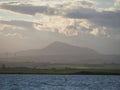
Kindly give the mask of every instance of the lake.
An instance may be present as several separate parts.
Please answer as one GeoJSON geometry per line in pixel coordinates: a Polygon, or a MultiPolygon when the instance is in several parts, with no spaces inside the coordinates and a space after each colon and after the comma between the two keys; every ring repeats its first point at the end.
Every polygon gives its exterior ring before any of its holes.
{"type": "Polygon", "coordinates": [[[106,75],[31,75],[33,74],[29,75],[20,75],[10,74],[8,75],[0,74],[0,90],[120,90],[120,76],[106,75]]]}

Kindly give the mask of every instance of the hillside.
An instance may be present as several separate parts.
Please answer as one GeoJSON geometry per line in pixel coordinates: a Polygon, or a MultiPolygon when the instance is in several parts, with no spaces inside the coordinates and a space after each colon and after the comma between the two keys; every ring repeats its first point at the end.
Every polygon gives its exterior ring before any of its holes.
{"type": "Polygon", "coordinates": [[[113,64],[111,63],[115,64],[119,64],[120,62],[120,56],[118,55],[104,55],[99,53],[94,50],[88,48],[75,46],[60,42],[55,42],[42,49],[35,49],[29,50],[18,52],[13,55],[7,56],[3,58],[0,58],[0,61],[3,62],[20,62],[27,64],[30,63],[30,65],[35,64],[35,65],[39,63],[44,63],[61,64],[113,64]]]}
{"type": "Polygon", "coordinates": [[[80,47],[71,45],[65,43],[59,42],[55,42],[42,49],[35,49],[24,51],[18,52],[17,55],[20,56],[18,55],[23,56],[32,56],[36,55],[34,56],[41,55],[62,55],[67,56],[65,55],[79,56],[77,55],[82,56],[89,56],[94,55],[98,55],[100,54],[95,51],[91,49],[87,48],[80,47]]]}

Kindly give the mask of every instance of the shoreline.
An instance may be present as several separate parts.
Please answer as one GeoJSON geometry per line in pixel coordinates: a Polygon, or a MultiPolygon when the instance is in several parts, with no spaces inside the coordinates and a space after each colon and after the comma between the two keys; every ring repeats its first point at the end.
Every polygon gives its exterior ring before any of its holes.
{"type": "Polygon", "coordinates": [[[45,75],[120,75],[120,69],[116,70],[117,69],[113,70],[115,69],[21,69],[11,68],[7,68],[5,69],[0,69],[0,74],[32,74],[36,75],[34,74],[45,75]]]}

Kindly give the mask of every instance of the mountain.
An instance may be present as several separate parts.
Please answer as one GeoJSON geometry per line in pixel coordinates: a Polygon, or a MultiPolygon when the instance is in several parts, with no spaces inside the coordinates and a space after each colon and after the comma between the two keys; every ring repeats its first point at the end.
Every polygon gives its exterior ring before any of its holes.
{"type": "Polygon", "coordinates": [[[39,49],[28,50],[26,51],[18,52],[17,55],[24,56],[37,56],[41,55],[39,56],[44,55],[62,55],[67,56],[65,55],[70,56],[68,55],[77,56],[88,56],[95,55],[99,55],[99,53],[91,49],[87,48],[80,47],[71,45],[65,43],[59,42],[55,42],[51,44],[46,47],[47,48],[39,49]]]}
{"type": "Polygon", "coordinates": [[[119,63],[120,65],[120,55],[104,55],[97,52],[95,50],[83,47],[74,46],[72,45],[61,42],[55,42],[42,49],[35,49],[29,50],[18,52],[13,55],[12,54],[10,58],[10,56],[6,58],[0,58],[0,60],[4,61],[21,62],[26,62],[39,63],[43,62],[47,63],[51,63],[68,64],[102,64],[106,63],[108,64],[110,63],[117,64],[119,63]]]}

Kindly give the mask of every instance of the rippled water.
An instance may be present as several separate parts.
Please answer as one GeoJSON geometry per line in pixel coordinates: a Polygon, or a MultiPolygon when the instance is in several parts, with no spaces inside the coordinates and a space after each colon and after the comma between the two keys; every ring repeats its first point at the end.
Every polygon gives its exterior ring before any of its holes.
{"type": "Polygon", "coordinates": [[[0,75],[0,90],[120,90],[120,76],[114,76],[110,75],[112,76],[102,75],[0,75]]]}

